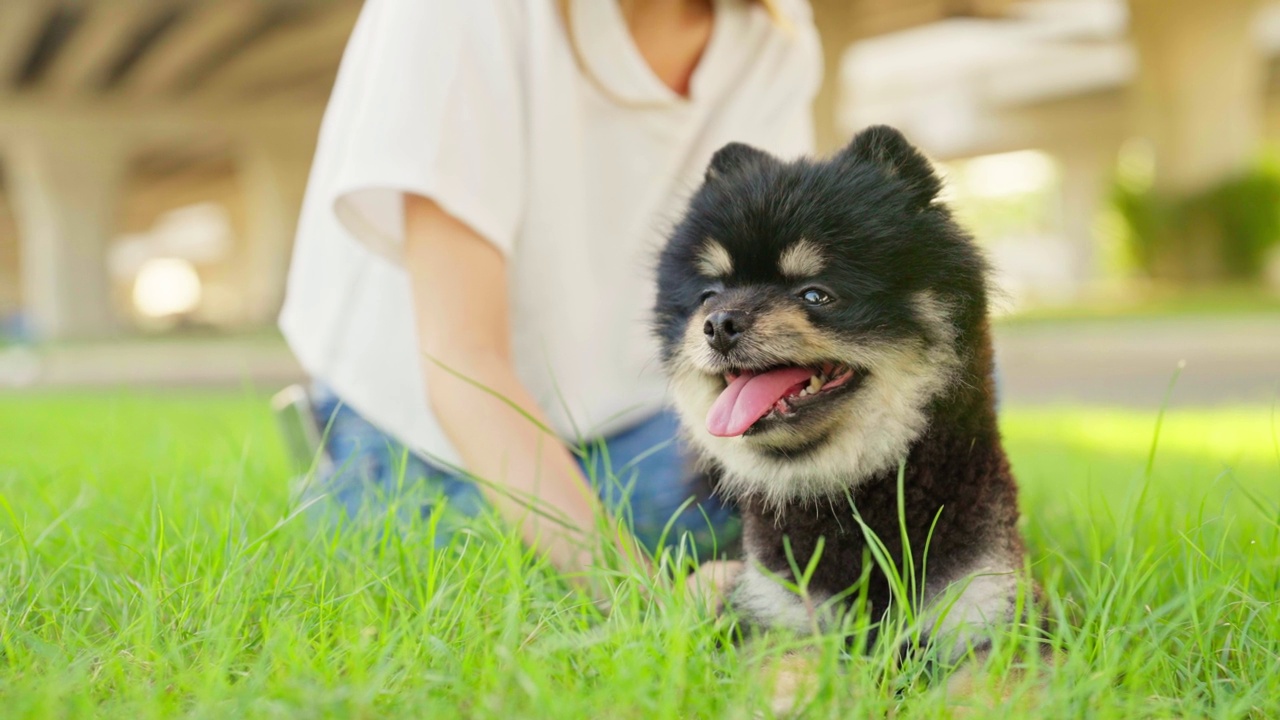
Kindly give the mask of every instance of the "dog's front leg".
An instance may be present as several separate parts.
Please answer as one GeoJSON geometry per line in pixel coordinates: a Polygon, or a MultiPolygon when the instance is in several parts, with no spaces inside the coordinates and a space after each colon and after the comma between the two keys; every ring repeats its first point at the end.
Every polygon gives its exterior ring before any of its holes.
{"type": "MultiPolygon", "coordinates": [[[[976,564],[955,581],[940,588],[927,608],[928,634],[947,670],[944,688],[948,703],[955,709],[963,709],[978,715],[1008,702],[1009,694],[1027,681],[1026,672],[1016,667],[999,678],[986,677],[993,639],[999,633],[1008,634],[1018,620],[1019,599],[1022,595],[1027,616],[1032,615],[1036,596],[1033,586],[1024,585],[1020,572],[1010,563],[988,562],[976,564]]],[[[1052,665],[1053,659],[1046,646],[1039,653],[1042,661],[1052,665]]]]}
{"type": "Polygon", "coordinates": [[[940,659],[950,665],[957,663],[968,654],[982,652],[989,646],[992,633],[1006,631],[1014,620],[1019,590],[1019,574],[1011,564],[984,559],[930,588],[930,598],[925,613],[927,635],[938,651],[940,659]]]}

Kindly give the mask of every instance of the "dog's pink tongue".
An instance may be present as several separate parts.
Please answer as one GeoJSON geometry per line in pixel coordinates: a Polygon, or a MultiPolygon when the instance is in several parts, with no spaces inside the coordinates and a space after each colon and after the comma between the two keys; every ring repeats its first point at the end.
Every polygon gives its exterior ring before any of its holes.
{"type": "Polygon", "coordinates": [[[805,368],[795,367],[775,370],[760,374],[745,372],[728,385],[712,406],[707,417],[707,429],[713,435],[720,437],[733,437],[741,435],[772,408],[782,398],[798,385],[809,380],[813,372],[805,368]]]}

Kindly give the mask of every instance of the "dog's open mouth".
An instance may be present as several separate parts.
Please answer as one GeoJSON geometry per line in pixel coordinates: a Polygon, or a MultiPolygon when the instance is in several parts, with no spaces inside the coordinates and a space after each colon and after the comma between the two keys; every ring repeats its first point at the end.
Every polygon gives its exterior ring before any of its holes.
{"type": "Polygon", "coordinates": [[[827,362],[821,367],[784,366],[761,371],[745,370],[728,372],[724,376],[726,386],[712,406],[707,417],[707,429],[713,435],[720,437],[736,437],[746,434],[764,418],[790,418],[809,406],[851,389],[860,383],[864,373],[852,367],[827,362]]]}

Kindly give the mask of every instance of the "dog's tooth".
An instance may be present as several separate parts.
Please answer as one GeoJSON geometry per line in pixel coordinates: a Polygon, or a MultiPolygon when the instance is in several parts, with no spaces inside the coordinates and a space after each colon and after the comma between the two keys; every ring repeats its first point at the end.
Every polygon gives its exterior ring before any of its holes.
{"type": "Polygon", "coordinates": [[[811,393],[816,393],[820,390],[824,383],[824,377],[817,375],[811,377],[808,387],[806,389],[811,393]]]}

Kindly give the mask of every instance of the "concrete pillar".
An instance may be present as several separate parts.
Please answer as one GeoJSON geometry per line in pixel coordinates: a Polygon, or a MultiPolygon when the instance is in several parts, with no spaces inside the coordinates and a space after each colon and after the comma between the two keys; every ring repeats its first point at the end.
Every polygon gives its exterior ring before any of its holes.
{"type": "Polygon", "coordinates": [[[239,159],[239,176],[244,199],[245,221],[245,239],[241,259],[245,279],[246,319],[251,324],[266,325],[274,322],[283,300],[284,284],[314,148],[313,134],[306,132],[261,132],[249,136],[242,147],[239,159]]]}
{"type": "Polygon", "coordinates": [[[13,139],[6,152],[10,198],[20,241],[24,311],[38,340],[98,337],[112,334],[118,330],[118,319],[112,305],[106,254],[114,232],[127,161],[126,145],[90,127],[56,127],[32,128],[13,139]]]}
{"type": "MultiPolygon", "coordinates": [[[[1247,168],[1258,150],[1262,130],[1267,64],[1251,31],[1260,1],[1254,0],[1130,0],[1132,37],[1140,61],[1133,96],[1134,134],[1149,141],[1155,163],[1153,190],[1162,201],[1181,204],[1247,168]]],[[[1229,240],[1219,219],[1203,209],[1154,229],[1148,268],[1154,278],[1184,284],[1222,281],[1227,275],[1224,246],[1229,240]]]]}
{"type": "Polygon", "coordinates": [[[1132,35],[1140,66],[1134,89],[1134,131],[1152,144],[1156,161],[1155,189],[1179,196],[1203,190],[1249,164],[1257,150],[1261,136],[1267,65],[1251,32],[1259,4],[1258,0],[1130,0],[1132,35]]]}
{"type": "Polygon", "coordinates": [[[22,308],[21,289],[22,284],[19,264],[20,260],[17,231],[14,225],[7,191],[4,186],[5,167],[0,166],[0,324],[22,308]]]}
{"type": "Polygon", "coordinates": [[[1099,217],[1107,201],[1115,163],[1117,148],[1111,144],[1078,143],[1053,152],[1060,169],[1060,194],[1059,198],[1060,228],[1063,236],[1070,245],[1070,273],[1078,294],[1099,277],[1098,240],[1097,234],[1099,217]]]}

